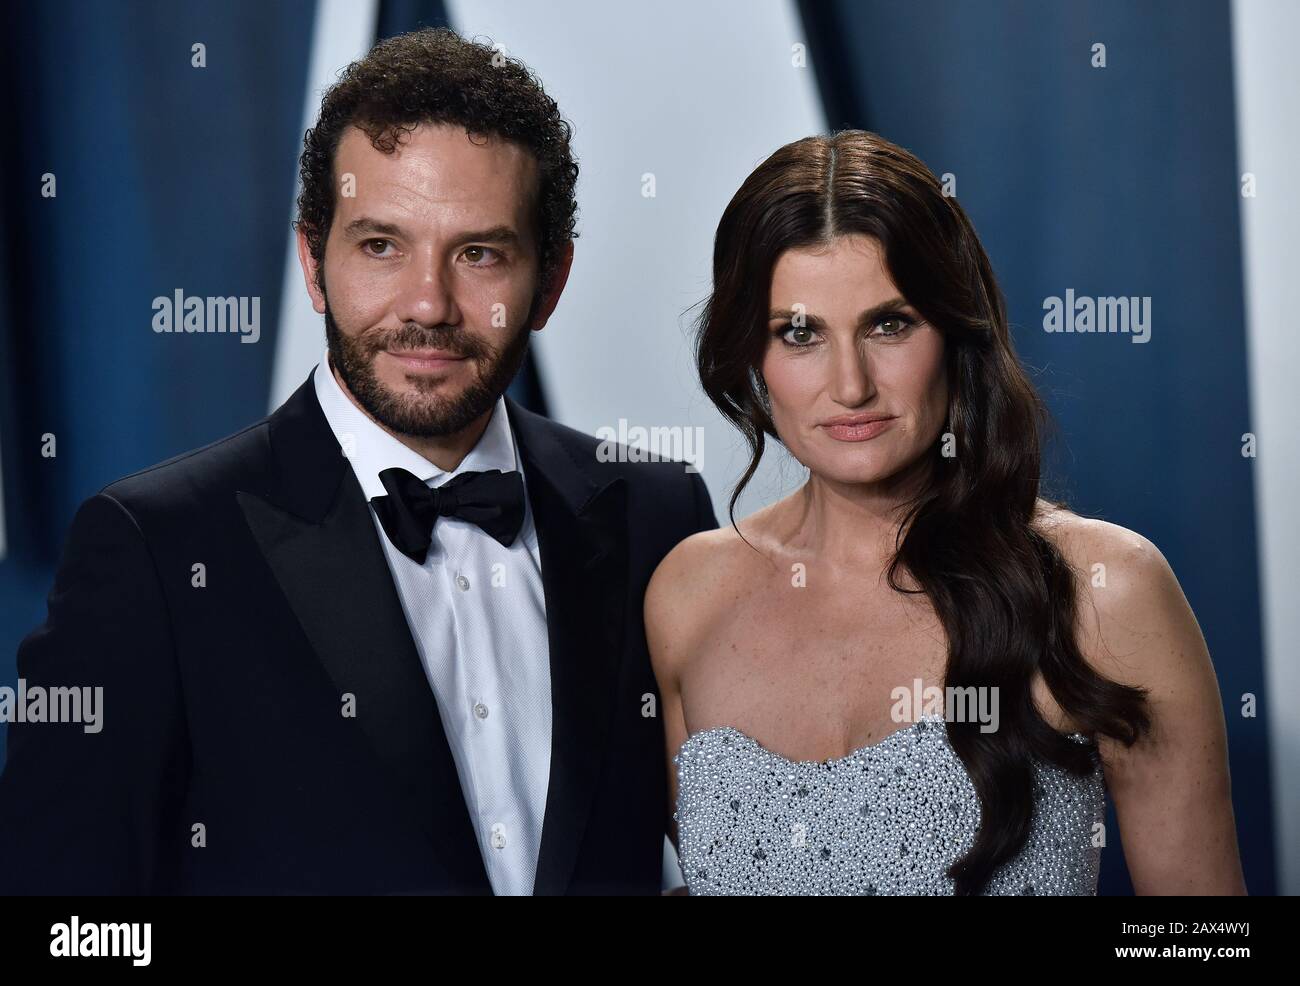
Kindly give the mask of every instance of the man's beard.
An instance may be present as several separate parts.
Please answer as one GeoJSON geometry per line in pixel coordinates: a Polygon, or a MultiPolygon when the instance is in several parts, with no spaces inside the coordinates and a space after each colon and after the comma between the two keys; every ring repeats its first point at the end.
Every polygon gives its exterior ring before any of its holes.
{"type": "Polygon", "coordinates": [[[326,299],[324,310],[329,359],[353,397],[370,416],[394,433],[424,438],[447,436],[462,431],[488,411],[505,392],[523,362],[528,347],[535,299],[522,329],[500,350],[458,328],[443,325],[427,328],[410,322],[391,333],[362,332],[358,337],[347,337],[340,331],[326,299]],[[401,351],[437,349],[473,360],[478,372],[464,392],[450,399],[434,395],[438,382],[415,372],[407,377],[417,390],[417,394],[395,394],[377,379],[374,370],[374,355],[387,348],[401,351]]]}

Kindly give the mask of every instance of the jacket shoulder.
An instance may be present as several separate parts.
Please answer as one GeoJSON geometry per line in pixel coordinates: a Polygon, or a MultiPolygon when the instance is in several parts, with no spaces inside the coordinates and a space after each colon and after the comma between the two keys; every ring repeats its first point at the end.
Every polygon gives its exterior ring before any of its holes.
{"type": "Polygon", "coordinates": [[[266,489],[271,469],[268,416],[238,431],[197,448],[184,452],[120,478],[102,488],[99,493],[112,499],[131,510],[161,506],[174,502],[192,503],[241,490],[262,492],[266,489]]]}

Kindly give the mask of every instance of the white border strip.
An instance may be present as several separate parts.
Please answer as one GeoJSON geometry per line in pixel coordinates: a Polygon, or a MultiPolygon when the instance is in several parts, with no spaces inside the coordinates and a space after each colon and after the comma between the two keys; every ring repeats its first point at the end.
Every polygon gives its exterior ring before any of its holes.
{"type": "MultiPolygon", "coordinates": [[[[1259,706],[1269,722],[1279,895],[1300,895],[1300,667],[1300,608],[1293,602],[1300,551],[1300,519],[1295,492],[1300,486],[1300,431],[1295,423],[1296,397],[1294,370],[1300,363],[1300,336],[1296,331],[1291,294],[1300,262],[1294,233],[1300,226],[1300,193],[1294,181],[1295,162],[1300,158],[1300,119],[1294,94],[1300,91],[1300,62],[1294,56],[1294,39],[1300,35],[1300,6],[1288,0],[1235,0],[1231,5],[1239,170],[1255,176],[1256,198],[1241,198],[1242,233],[1251,408],[1250,430],[1258,437],[1258,458],[1247,461],[1254,466],[1266,687],[1259,706]]],[[[1230,710],[1240,696],[1224,696],[1230,710]]]]}
{"type": "MultiPolygon", "coordinates": [[[[702,395],[691,348],[693,308],[711,288],[712,247],[717,224],[728,201],[752,169],[784,143],[825,130],[826,122],[801,22],[792,0],[660,0],[651,7],[594,0],[447,0],[449,22],[464,36],[486,38],[530,65],[575,128],[574,146],[580,163],[578,235],[572,274],[555,316],[532,343],[552,417],[592,435],[625,419],[630,427],[703,427],[702,468],[720,523],[727,525],[726,502],[749,457],[742,439],[702,395]],[[646,196],[647,175],[653,175],[654,196],[646,196]]],[[[807,473],[771,442],[761,467],[736,509],[739,519],[790,491],[807,473]]],[[[683,884],[671,844],[665,838],[665,887],[683,884]]]]}
{"type": "MultiPolygon", "coordinates": [[[[311,56],[303,116],[303,133],[315,124],[323,91],[336,81],[338,72],[352,61],[364,55],[375,42],[379,0],[319,0],[314,24],[311,56]]],[[[323,318],[314,311],[303,281],[297,254],[295,233],[290,228],[286,255],[269,408],[274,411],[306,378],[311,369],[319,360],[325,344],[323,318]]],[[[290,216],[296,215],[296,206],[291,202],[290,216]]],[[[295,181],[295,203],[298,186],[295,181]]]]}
{"type": "MultiPolygon", "coordinates": [[[[740,434],[709,404],[700,387],[692,356],[694,306],[710,291],[713,239],[723,210],[746,176],[779,146],[827,128],[810,50],[793,0],[661,0],[652,7],[589,0],[447,0],[448,21],[463,35],[493,41],[534,69],[575,130],[574,146],[580,165],[578,233],[571,277],[552,321],[531,342],[551,416],[590,435],[627,419],[628,427],[703,427],[702,469],[719,519],[725,526],[727,500],[749,457],[740,434]],[[653,176],[653,197],[646,195],[647,175],[653,176]]],[[[770,441],[764,460],[736,510],[738,519],[794,490],[806,477],[806,470],[770,441]]]]}

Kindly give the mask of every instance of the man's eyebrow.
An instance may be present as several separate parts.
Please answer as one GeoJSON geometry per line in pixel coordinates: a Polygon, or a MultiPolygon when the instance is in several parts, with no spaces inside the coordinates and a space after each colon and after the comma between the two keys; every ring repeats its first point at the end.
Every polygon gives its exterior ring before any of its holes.
{"type": "MultiPolygon", "coordinates": [[[[862,313],[857,320],[858,327],[872,324],[882,316],[894,311],[913,307],[901,297],[895,297],[873,306],[862,313]]],[[[769,312],[768,320],[792,320],[797,313],[790,309],[774,309],[769,312]]],[[[820,325],[824,322],[819,316],[804,312],[803,317],[807,324],[820,325]]]]}
{"type": "Polygon", "coordinates": [[[520,239],[519,235],[512,227],[505,225],[498,225],[481,231],[468,231],[458,234],[455,238],[455,243],[482,242],[495,243],[509,245],[516,245],[520,239]]]}
{"type": "Polygon", "coordinates": [[[344,234],[348,237],[353,237],[365,234],[375,234],[389,236],[398,236],[402,234],[402,230],[398,225],[363,216],[353,220],[344,227],[344,234]]]}
{"type": "MultiPolygon", "coordinates": [[[[458,244],[477,242],[497,243],[507,245],[516,245],[520,239],[519,235],[512,227],[505,225],[498,225],[482,230],[472,230],[463,232],[456,235],[454,242],[458,244]]],[[[344,227],[344,235],[350,239],[363,235],[395,236],[399,237],[404,235],[404,231],[399,225],[364,216],[353,220],[344,227]]]]}

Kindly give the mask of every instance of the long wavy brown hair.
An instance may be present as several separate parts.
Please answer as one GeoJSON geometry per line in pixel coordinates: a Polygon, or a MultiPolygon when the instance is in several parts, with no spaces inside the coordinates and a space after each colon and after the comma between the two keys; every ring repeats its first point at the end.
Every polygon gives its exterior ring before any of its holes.
{"type": "Polygon", "coordinates": [[[759,371],[767,343],[769,288],[776,260],[789,249],[824,245],[839,235],[863,234],[879,241],[888,270],[900,292],[944,338],[949,387],[949,425],[958,453],[944,457],[942,435],[932,446],[933,466],[918,492],[904,504],[887,580],[895,591],[926,593],[947,633],[946,686],[999,688],[999,729],[983,734],[977,722],[947,722],[948,738],[970,777],[981,804],[981,824],[971,849],[948,869],[958,894],[979,894],[999,867],[1020,852],[1030,832],[1034,800],[1033,759],[1049,761],[1076,775],[1090,774],[1098,764],[1097,734],[1113,737],[1130,746],[1151,729],[1145,691],[1109,680],[1089,667],[1076,642],[1077,575],[1054,544],[1033,526],[1040,487],[1040,442],[1050,417],[1014,353],[1002,294],[986,254],[961,206],[915,155],[870,132],[849,130],[798,140],[777,150],[749,176],[727,206],[716,232],[712,291],[700,314],[695,357],[703,388],[717,408],[743,433],[751,449],[751,459],[729,501],[732,526],[736,501],[759,465],[767,435],[778,441],[759,371]],[[1032,698],[1031,682],[1039,670],[1056,701],[1093,741],[1073,742],[1043,720],[1032,698]],[[908,573],[919,588],[900,586],[899,572],[908,573]]]}

